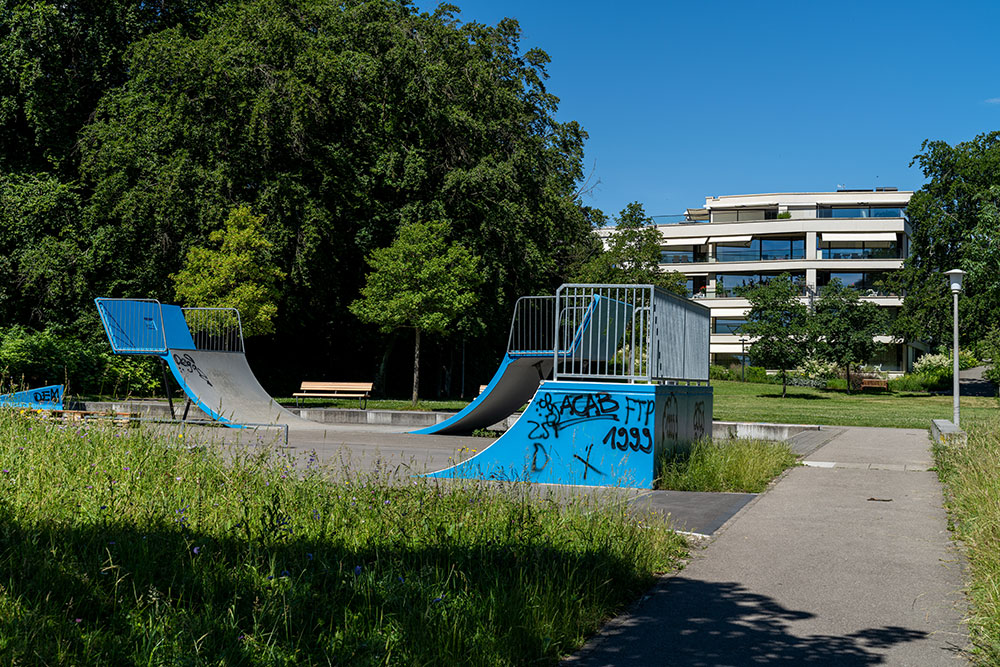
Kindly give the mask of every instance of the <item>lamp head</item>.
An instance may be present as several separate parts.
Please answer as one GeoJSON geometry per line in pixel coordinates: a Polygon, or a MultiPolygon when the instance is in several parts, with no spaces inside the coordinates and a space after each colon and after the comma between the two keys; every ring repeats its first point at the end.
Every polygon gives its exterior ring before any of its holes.
{"type": "Polygon", "coordinates": [[[954,269],[944,273],[948,277],[951,291],[953,294],[957,294],[961,292],[963,279],[966,274],[965,272],[959,269],[954,269]]]}

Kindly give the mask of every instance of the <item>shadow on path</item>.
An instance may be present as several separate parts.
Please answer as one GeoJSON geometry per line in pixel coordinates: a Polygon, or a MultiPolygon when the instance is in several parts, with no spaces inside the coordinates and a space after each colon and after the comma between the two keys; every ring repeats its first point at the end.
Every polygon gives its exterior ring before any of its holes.
{"type": "Polygon", "coordinates": [[[572,665],[674,665],[697,666],[744,665],[828,665],[853,666],[882,664],[886,657],[879,651],[898,644],[920,640],[928,636],[926,632],[895,626],[864,629],[843,635],[815,634],[792,635],[792,623],[814,618],[815,614],[785,608],[772,598],[751,592],[736,582],[705,582],[676,576],[657,586],[652,597],[619,624],[606,628],[606,636],[568,663],[572,665]]]}

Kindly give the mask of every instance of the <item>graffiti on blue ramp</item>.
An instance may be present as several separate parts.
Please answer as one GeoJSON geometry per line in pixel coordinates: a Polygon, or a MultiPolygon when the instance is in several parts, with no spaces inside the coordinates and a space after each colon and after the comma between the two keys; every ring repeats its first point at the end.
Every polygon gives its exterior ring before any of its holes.
{"type": "Polygon", "coordinates": [[[52,385],[0,396],[0,406],[5,407],[38,410],[63,410],[64,385],[52,385]]]}
{"type": "Polygon", "coordinates": [[[695,386],[636,385],[547,381],[543,383],[521,418],[495,443],[475,456],[450,468],[430,474],[434,477],[518,480],[546,483],[651,488],[654,478],[655,461],[662,451],[673,449],[705,431],[706,408],[711,413],[711,388],[695,386]]]}

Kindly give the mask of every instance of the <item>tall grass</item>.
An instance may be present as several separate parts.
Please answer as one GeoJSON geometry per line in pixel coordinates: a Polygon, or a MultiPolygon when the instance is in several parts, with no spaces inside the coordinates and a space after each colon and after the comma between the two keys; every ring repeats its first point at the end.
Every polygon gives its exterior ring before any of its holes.
{"type": "Polygon", "coordinates": [[[749,439],[720,440],[715,441],[706,439],[695,443],[689,450],[675,452],[659,462],[657,488],[686,491],[741,492],[758,493],[765,490],[770,481],[786,469],[796,464],[797,459],[794,453],[783,443],[749,439]]]}
{"type": "Polygon", "coordinates": [[[956,537],[965,545],[969,566],[967,578],[969,599],[971,607],[969,622],[970,638],[976,650],[976,661],[985,665],[1000,665],[1000,467],[996,464],[1000,457],[1000,415],[996,411],[988,415],[978,415],[970,419],[964,413],[962,422],[969,434],[966,447],[935,445],[934,451],[939,477],[946,487],[947,504],[956,537]]]}
{"type": "Polygon", "coordinates": [[[447,485],[419,479],[394,480],[385,469],[335,484],[312,456],[301,462],[266,447],[246,446],[225,454],[214,446],[185,448],[187,438],[97,427],[76,428],[46,424],[22,416],[0,413],[0,652],[7,664],[517,664],[552,661],[577,647],[586,636],[648,586],[655,572],[670,569],[684,553],[684,542],[654,517],[630,517],[623,505],[558,502],[522,486],[447,485]]]}

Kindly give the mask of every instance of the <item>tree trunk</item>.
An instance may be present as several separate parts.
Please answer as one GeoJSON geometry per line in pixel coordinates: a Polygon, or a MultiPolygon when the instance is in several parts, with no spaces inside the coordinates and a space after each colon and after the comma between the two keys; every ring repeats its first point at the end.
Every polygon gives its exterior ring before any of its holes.
{"type": "Polygon", "coordinates": [[[412,405],[415,407],[418,401],[419,375],[420,349],[420,331],[417,327],[415,331],[414,363],[412,395],[412,405]]]}
{"type": "Polygon", "coordinates": [[[781,371],[783,383],[782,398],[785,398],[787,393],[787,374],[784,369],[781,371]]]}
{"type": "Polygon", "coordinates": [[[387,367],[390,356],[397,338],[398,332],[394,331],[388,338],[385,349],[377,369],[374,382],[374,395],[381,398],[387,397],[387,367]]]}
{"type": "Polygon", "coordinates": [[[847,388],[847,392],[850,396],[851,392],[851,381],[850,366],[850,362],[845,365],[846,370],[847,388]]]}

